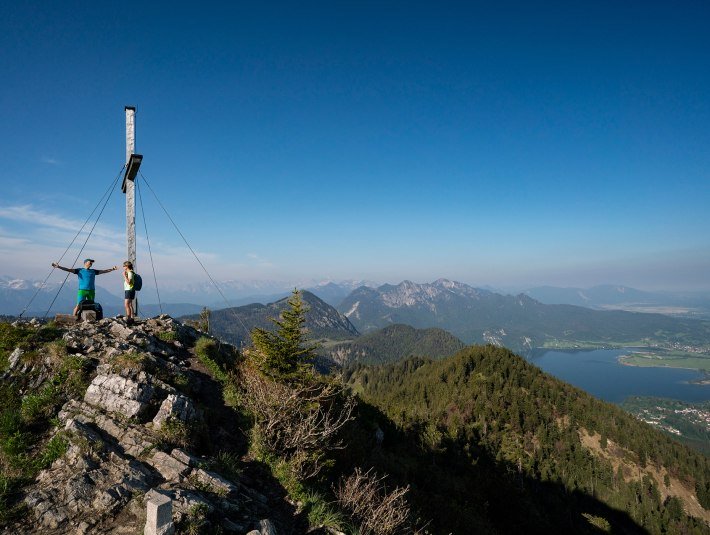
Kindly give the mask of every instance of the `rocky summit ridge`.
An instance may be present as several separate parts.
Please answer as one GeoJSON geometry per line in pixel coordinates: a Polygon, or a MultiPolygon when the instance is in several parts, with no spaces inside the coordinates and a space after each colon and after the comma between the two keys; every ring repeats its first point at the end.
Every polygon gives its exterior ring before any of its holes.
{"type": "MultiPolygon", "coordinates": [[[[69,399],[61,407],[50,433],[61,438],[67,449],[22,492],[27,515],[6,527],[5,533],[63,534],[68,533],[142,533],[146,520],[146,503],[159,493],[171,499],[175,524],[186,532],[273,533],[284,505],[283,493],[275,499],[271,489],[241,465],[238,471],[229,460],[240,442],[233,412],[227,416],[219,386],[195,354],[195,346],[205,334],[164,315],[129,325],[121,317],[75,324],[62,333],[63,357],[77,360],[87,371],[88,387],[81,397],[69,399]],[[197,455],[194,450],[211,451],[211,455],[197,455]]],[[[22,392],[39,391],[56,379],[56,355],[40,351],[34,355],[17,347],[11,355],[2,381],[22,381],[22,392]]],[[[234,352],[233,348],[213,341],[222,352],[234,352]]]]}

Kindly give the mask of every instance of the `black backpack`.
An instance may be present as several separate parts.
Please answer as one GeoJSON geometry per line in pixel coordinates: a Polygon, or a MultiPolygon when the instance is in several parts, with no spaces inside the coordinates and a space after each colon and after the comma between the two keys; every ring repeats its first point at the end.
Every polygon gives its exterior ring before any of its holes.
{"type": "Polygon", "coordinates": [[[142,288],[142,277],[138,274],[134,272],[133,289],[134,290],[139,292],[142,288]]]}

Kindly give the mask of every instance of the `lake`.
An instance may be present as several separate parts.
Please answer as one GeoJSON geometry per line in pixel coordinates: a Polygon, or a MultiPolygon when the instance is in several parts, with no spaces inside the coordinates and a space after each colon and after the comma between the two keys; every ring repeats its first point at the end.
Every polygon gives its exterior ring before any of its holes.
{"type": "Polygon", "coordinates": [[[620,355],[628,354],[629,350],[617,349],[601,349],[603,350],[579,351],[537,350],[528,356],[527,360],[539,367],[544,371],[599,398],[610,402],[619,403],[629,396],[651,396],[676,399],[686,401],[707,401],[710,397],[710,386],[688,383],[703,376],[703,372],[693,370],[666,368],[635,367],[620,364],[617,360],[620,355]]]}

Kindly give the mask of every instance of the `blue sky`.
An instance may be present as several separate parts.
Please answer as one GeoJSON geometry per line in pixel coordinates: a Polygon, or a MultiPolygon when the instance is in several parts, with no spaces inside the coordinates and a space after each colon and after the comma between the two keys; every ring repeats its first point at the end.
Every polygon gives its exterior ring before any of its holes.
{"type": "MultiPolygon", "coordinates": [[[[210,272],[219,279],[424,281],[445,277],[477,285],[524,288],[537,285],[578,286],[611,283],[650,289],[710,289],[710,5],[706,2],[592,2],[581,3],[373,2],[152,3],[22,2],[0,7],[1,139],[0,275],[43,279],[120,169],[125,153],[124,105],[137,106],[137,151],[145,156],[142,171],[210,272]]],[[[177,284],[206,278],[145,187],[144,203],[159,278],[177,284]]],[[[102,267],[122,262],[125,252],[123,197],[116,191],[86,251],[102,267]]],[[[138,265],[146,266],[147,250],[141,237],[138,265]]]]}

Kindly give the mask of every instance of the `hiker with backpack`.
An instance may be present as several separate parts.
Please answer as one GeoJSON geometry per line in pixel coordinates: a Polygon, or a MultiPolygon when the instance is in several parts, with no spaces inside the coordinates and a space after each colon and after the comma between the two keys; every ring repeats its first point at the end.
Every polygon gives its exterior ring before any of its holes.
{"type": "Polygon", "coordinates": [[[124,300],[127,322],[131,324],[134,320],[133,300],[135,299],[136,291],[136,278],[137,276],[133,270],[133,264],[129,261],[125,261],[123,264],[124,272],[123,270],[124,286],[124,300]]]}
{"type": "Polygon", "coordinates": [[[88,300],[93,301],[95,297],[95,276],[111,272],[117,270],[118,266],[103,270],[98,270],[91,268],[95,260],[88,258],[84,260],[84,268],[69,268],[61,266],[57,263],[52,263],[52,267],[66,271],[77,275],[79,280],[79,286],[77,294],[77,303],[73,312],[74,316],[78,315],[82,301],[88,300]]]}

